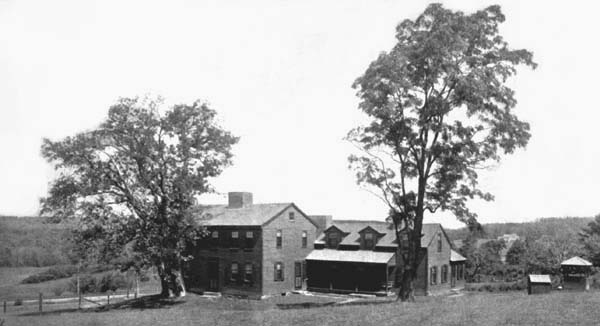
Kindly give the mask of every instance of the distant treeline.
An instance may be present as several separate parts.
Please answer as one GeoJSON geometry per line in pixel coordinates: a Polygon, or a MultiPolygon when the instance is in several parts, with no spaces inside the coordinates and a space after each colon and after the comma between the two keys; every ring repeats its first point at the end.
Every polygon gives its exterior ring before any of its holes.
{"type": "MultiPolygon", "coordinates": [[[[505,234],[515,233],[521,237],[531,240],[535,240],[544,236],[561,239],[571,239],[575,242],[580,231],[588,225],[594,219],[591,217],[565,217],[561,218],[553,217],[548,218],[541,218],[532,222],[514,223],[498,223],[482,224],[484,233],[481,237],[486,238],[494,239],[505,234]]],[[[466,239],[469,233],[467,227],[458,229],[449,229],[445,231],[451,240],[459,240],[466,239]]]]}
{"type": "Polygon", "coordinates": [[[21,267],[26,266],[37,267],[50,266],[70,263],[69,254],[72,250],[72,244],[70,240],[70,232],[63,226],[59,224],[45,223],[43,218],[39,217],[26,217],[0,216],[0,267],[21,267]]]}

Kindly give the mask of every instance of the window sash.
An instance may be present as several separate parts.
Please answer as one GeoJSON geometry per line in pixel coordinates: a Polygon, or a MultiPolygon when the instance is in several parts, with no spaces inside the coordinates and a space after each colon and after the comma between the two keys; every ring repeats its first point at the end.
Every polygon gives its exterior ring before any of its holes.
{"type": "Polygon", "coordinates": [[[280,230],[278,230],[276,234],[276,248],[282,248],[282,231],[280,230]]]}
{"type": "Polygon", "coordinates": [[[301,241],[302,248],[306,248],[307,246],[307,231],[303,231],[302,234],[302,243],[301,241]]]}

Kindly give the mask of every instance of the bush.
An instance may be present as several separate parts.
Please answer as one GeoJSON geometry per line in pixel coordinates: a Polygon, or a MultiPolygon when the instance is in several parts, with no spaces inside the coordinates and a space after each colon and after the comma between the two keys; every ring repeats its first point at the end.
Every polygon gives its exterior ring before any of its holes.
{"type": "Polygon", "coordinates": [[[20,282],[24,284],[39,283],[59,279],[71,277],[73,275],[77,272],[77,267],[72,265],[64,265],[60,266],[55,266],[48,269],[37,274],[32,275],[28,277],[20,282]]]}
{"type": "Polygon", "coordinates": [[[120,288],[124,289],[128,287],[128,283],[126,277],[121,273],[116,272],[112,272],[104,275],[96,284],[96,290],[100,292],[115,291],[120,288]]]}
{"type": "MultiPolygon", "coordinates": [[[[88,274],[84,274],[79,277],[80,289],[81,293],[87,293],[96,292],[96,279],[92,275],[88,274]]],[[[67,286],[69,292],[77,293],[77,277],[72,277],[67,286]]]]}
{"type": "Polygon", "coordinates": [[[23,305],[23,300],[19,298],[14,301],[14,306],[19,306],[23,305]]]}
{"type": "Polygon", "coordinates": [[[65,292],[66,288],[64,284],[63,283],[55,285],[52,289],[52,291],[55,296],[60,296],[65,292]]]}
{"type": "MultiPolygon", "coordinates": [[[[129,287],[131,282],[129,282],[123,273],[112,271],[114,272],[105,273],[97,277],[89,274],[80,275],[80,291],[84,293],[115,291],[118,289],[125,289],[129,287]]],[[[68,288],[70,292],[77,293],[77,278],[73,277],[68,284],[68,288]]]]}

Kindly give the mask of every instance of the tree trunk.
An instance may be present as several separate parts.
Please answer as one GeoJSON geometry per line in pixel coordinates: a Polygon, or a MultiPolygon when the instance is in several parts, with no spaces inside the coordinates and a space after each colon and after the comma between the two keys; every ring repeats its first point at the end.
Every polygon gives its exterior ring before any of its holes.
{"type": "Polygon", "coordinates": [[[426,185],[426,180],[420,177],[419,180],[417,198],[417,202],[414,208],[415,214],[413,229],[408,231],[408,248],[401,248],[400,240],[398,241],[400,250],[396,255],[401,254],[403,257],[401,266],[402,266],[400,278],[398,286],[398,291],[396,300],[407,301],[414,301],[414,281],[416,277],[418,265],[420,261],[419,253],[421,248],[421,238],[424,213],[424,200],[426,185]]]}
{"type": "Polygon", "coordinates": [[[181,297],[186,295],[185,288],[181,272],[179,269],[168,265],[163,262],[157,266],[159,276],[161,283],[161,291],[160,295],[163,297],[181,297]]]}
{"type": "MultiPolygon", "coordinates": [[[[414,301],[414,288],[413,284],[416,277],[417,255],[420,244],[416,247],[413,239],[414,235],[409,234],[409,248],[402,248],[398,253],[400,257],[399,266],[403,266],[397,271],[401,272],[396,276],[396,285],[398,289],[396,300],[399,300],[403,302],[410,301],[414,301]]],[[[420,240],[420,236],[416,238],[420,240]]]]}

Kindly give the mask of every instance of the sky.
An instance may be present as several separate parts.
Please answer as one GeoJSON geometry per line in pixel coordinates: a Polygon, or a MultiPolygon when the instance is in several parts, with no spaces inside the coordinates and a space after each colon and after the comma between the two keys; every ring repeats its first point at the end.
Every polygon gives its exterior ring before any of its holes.
{"type": "MultiPolygon", "coordinates": [[[[357,185],[346,159],[353,149],[343,138],[352,127],[368,122],[358,108],[358,98],[351,86],[378,54],[393,47],[395,26],[405,18],[415,19],[427,6],[427,1],[380,0],[358,1],[223,1],[57,1],[0,0],[0,215],[35,215],[55,173],[39,154],[42,138],[57,139],[96,127],[106,116],[108,107],[120,97],[161,95],[171,104],[203,99],[218,112],[220,124],[242,138],[234,148],[234,164],[212,183],[220,194],[204,198],[211,202],[225,202],[227,191],[252,191],[255,202],[295,202],[305,213],[333,215],[335,219],[384,219],[388,208],[377,198],[357,185]]],[[[480,185],[495,195],[495,201],[470,203],[482,223],[527,221],[549,216],[591,216],[600,212],[600,156],[596,77],[600,74],[597,9],[592,1],[551,2],[541,1],[442,1],[446,7],[468,13],[498,3],[507,17],[500,31],[512,47],[532,50],[539,67],[534,71],[522,69],[508,83],[516,92],[518,116],[531,124],[532,139],[526,149],[504,158],[499,166],[480,175],[480,185]]],[[[462,226],[450,213],[427,215],[424,222],[438,222],[449,228],[462,226]]]]}

